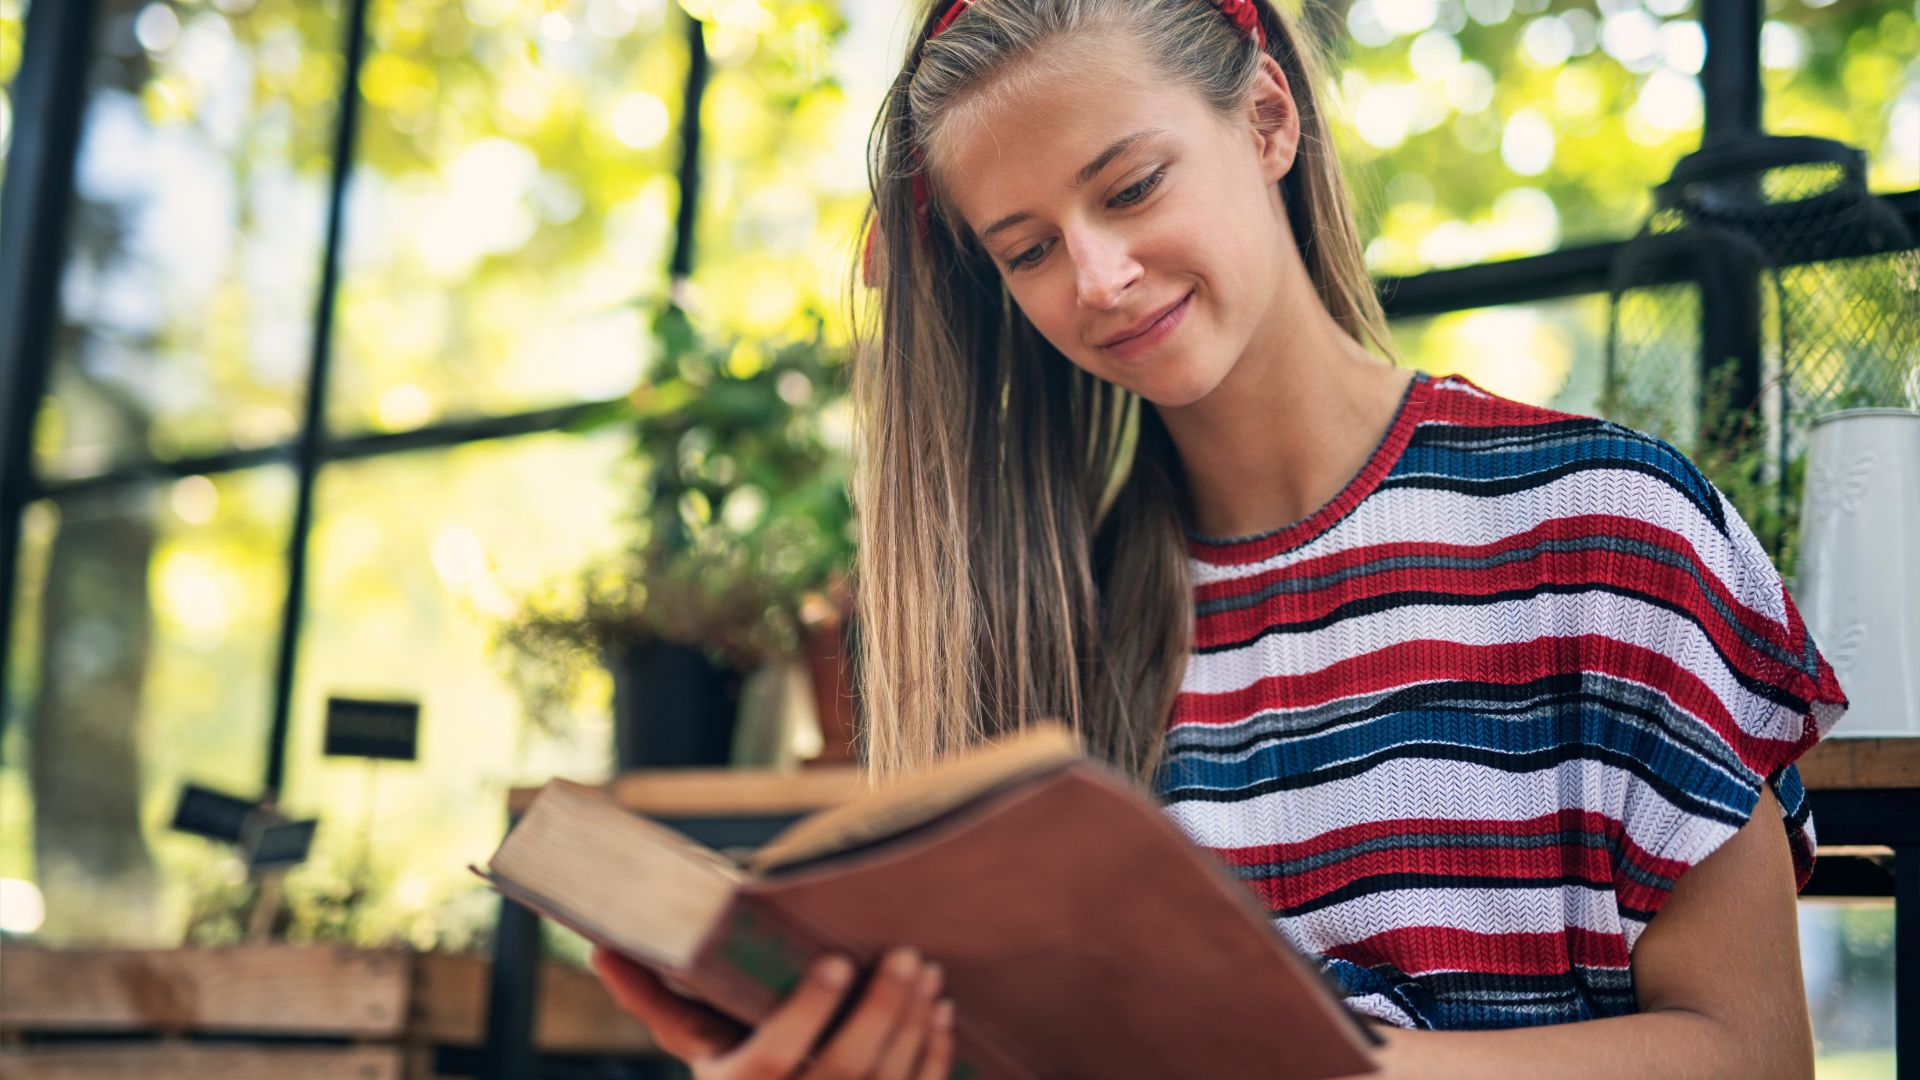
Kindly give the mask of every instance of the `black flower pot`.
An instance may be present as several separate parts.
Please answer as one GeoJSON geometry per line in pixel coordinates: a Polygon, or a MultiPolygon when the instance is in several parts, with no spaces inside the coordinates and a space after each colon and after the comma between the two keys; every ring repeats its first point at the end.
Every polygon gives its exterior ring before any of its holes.
{"type": "Polygon", "coordinates": [[[743,673],[732,667],[715,664],[700,647],[660,642],[631,642],[611,647],[608,661],[613,680],[613,715],[616,765],[619,770],[687,766],[715,767],[729,765],[743,673]]]}

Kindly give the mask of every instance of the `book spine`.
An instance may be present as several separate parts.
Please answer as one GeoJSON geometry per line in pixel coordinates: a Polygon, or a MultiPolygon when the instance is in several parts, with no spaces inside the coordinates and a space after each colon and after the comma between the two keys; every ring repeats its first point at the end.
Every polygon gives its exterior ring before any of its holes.
{"type": "MultiPolygon", "coordinates": [[[[806,932],[745,895],[736,894],[683,973],[684,993],[699,998],[752,1027],[766,1018],[799,986],[816,957],[837,951],[861,966],[870,966],[870,958],[806,932]]],[[[1038,1074],[1013,1061],[965,1029],[964,1021],[956,1020],[956,1059],[945,1080],[1039,1080],[1038,1074]]],[[[858,980],[846,995],[827,1030],[836,1030],[865,994],[866,980],[858,980]]]]}
{"type": "Polygon", "coordinates": [[[813,958],[828,950],[826,944],[813,942],[809,936],[736,894],[731,898],[721,918],[716,921],[685,970],[677,973],[689,992],[746,1024],[758,1024],[797,988],[813,958]]]}

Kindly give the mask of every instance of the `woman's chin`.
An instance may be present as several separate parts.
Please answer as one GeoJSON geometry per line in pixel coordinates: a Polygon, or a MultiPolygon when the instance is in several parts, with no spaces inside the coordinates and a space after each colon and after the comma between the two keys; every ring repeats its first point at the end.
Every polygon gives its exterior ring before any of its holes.
{"type": "Polygon", "coordinates": [[[1196,371],[1168,371],[1165,378],[1136,380],[1128,388],[1145,400],[1162,409],[1184,408],[1202,402],[1219,387],[1220,379],[1207,377],[1207,373],[1196,371]]]}

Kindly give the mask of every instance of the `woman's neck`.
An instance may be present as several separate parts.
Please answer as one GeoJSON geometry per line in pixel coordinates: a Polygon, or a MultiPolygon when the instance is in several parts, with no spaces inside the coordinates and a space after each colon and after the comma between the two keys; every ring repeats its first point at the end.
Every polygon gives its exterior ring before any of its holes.
{"type": "Polygon", "coordinates": [[[1257,335],[1240,361],[1212,394],[1188,406],[1159,410],[1179,454],[1197,533],[1215,537],[1237,537],[1273,531],[1308,516],[1339,494],[1365,464],[1394,417],[1413,373],[1380,360],[1347,335],[1311,295],[1305,318],[1277,320],[1291,331],[1257,335]]]}

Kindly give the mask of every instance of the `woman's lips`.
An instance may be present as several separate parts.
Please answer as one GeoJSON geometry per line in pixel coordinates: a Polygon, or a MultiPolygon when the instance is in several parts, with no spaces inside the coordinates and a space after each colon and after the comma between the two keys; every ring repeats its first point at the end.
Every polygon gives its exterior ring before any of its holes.
{"type": "Polygon", "coordinates": [[[1138,335],[1106,346],[1107,350],[1123,358],[1134,358],[1152,349],[1168,338],[1183,320],[1190,306],[1192,293],[1190,292],[1166,314],[1138,335]]]}

